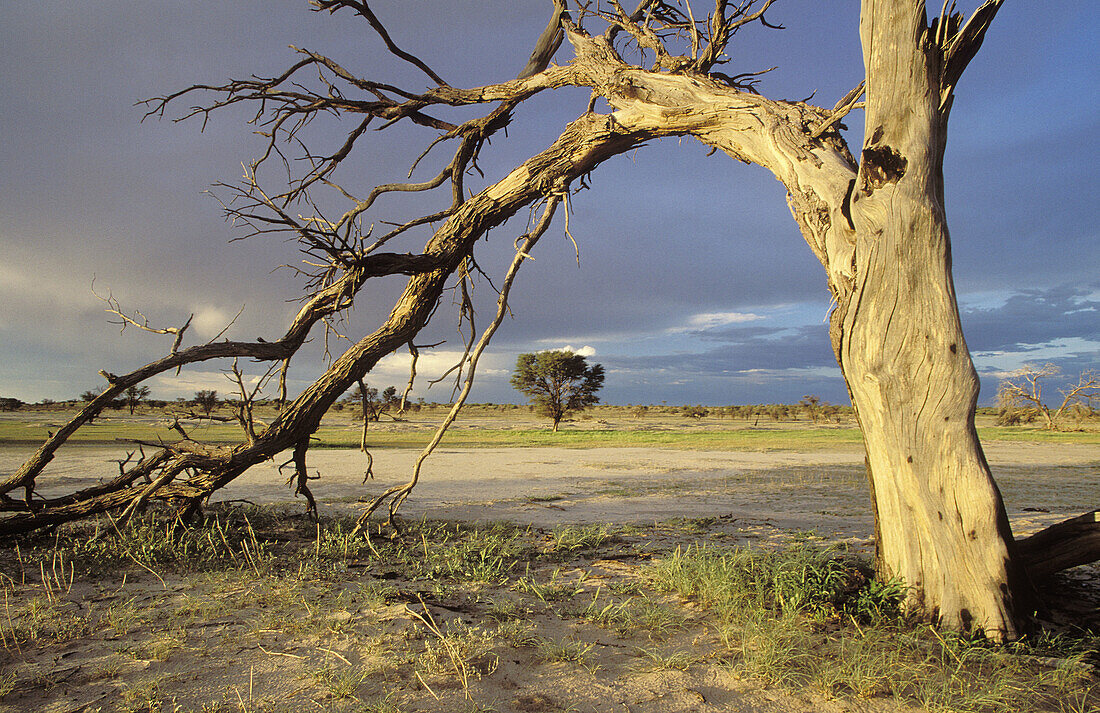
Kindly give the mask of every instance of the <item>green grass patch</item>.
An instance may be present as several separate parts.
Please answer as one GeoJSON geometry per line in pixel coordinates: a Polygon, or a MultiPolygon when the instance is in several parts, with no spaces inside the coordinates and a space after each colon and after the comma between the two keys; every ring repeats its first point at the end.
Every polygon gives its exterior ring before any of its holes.
{"type": "Polygon", "coordinates": [[[1039,428],[1023,427],[993,427],[978,428],[979,437],[983,441],[1004,441],[1061,444],[1082,444],[1095,445],[1100,444],[1100,431],[1052,431],[1039,428]]]}
{"type": "MultiPolygon", "coordinates": [[[[138,440],[148,442],[163,440],[174,441],[179,440],[179,433],[167,428],[167,420],[163,424],[132,421],[127,417],[107,416],[82,427],[68,439],[68,443],[87,445],[112,445],[121,440],[138,440]]],[[[63,417],[53,422],[42,422],[0,421],[0,445],[39,445],[66,422],[67,418],[63,417]]],[[[228,444],[241,441],[241,428],[235,424],[220,423],[189,427],[185,426],[188,435],[195,440],[210,443],[228,444]]]]}
{"type": "MultiPolygon", "coordinates": [[[[482,426],[474,428],[453,427],[442,440],[445,446],[465,448],[538,447],[589,448],[598,447],[650,447],[699,450],[733,450],[764,451],[773,450],[858,449],[863,442],[859,428],[851,427],[770,424],[766,427],[729,428],[723,425],[685,430],[663,426],[648,428],[642,423],[621,428],[587,429],[567,426],[555,434],[548,426],[532,426],[530,421],[517,421],[505,413],[482,426]]],[[[139,417],[111,413],[79,429],[68,441],[73,444],[108,445],[127,440],[178,440],[180,434],[169,429],[167,417],[155,423],[146,415],[139,417]]],[[[977,429],[982,440],[1069,444],[1100,444],[1100,431],[1050,431],[1028,426],[999,427],[984,426],[977,429]]],[[[17,420],[0,420],[0,445],[38,445],[63,424],[68,415],[58,414],[57,421],[17,420]]],[[[433,436],[431,428],[405,431],[378,430],[368,431],[368,442],[372,448],[424,448],[433,436]]],[[[316,433],[315,448],[358,448],[362,432],[357,424],[324,422],[316,433]]],[[[235,423],[205,423],[184,426],[192,439],[215,444],[229,444],[241,441],[241,430],[235,423]]]]}
{"type": "Polygon", "coordinates": [[[931,710],[1010,712],[1092,710],[1100,703],[1095,679],[1083,662],[1097,655],[1096,640],[1061,640],[1047,637],[1006,646],[993,645],[983,639],[940,632],[931,627],[907,621],[899,611],[904,589],[898,582],[877,582],[869,576],[869,566],[838,551],[797,545],[780,552],[695,546],[656,560],[647,571],[656,588],[698,600],[714,617],[734,672],[793,690],[815,689],[827,696],[884,697],[906,700],[931,710]]]}
{"type": "MultiPolygon", "coordinates": [[[[567,429],[554,433],[549,429],[486,429],[458,429],[448,432],[442,442],[444,446],[469,448],[534,447],[553,447],[582,449],[600,447],[651,447],[696,450],[811,450],[825,448],[859,447],[863,441],[859,429],[847,428],[689,431],[601,430],[567,429]]],[[[431,439],[431,434],[378,432],[367,437],[371,447],[422,447],[431,439]]],[[[359,434],[342,429],[322,427],[318,432],[316,446],[337,448],[358,447],[359,434]]]]}

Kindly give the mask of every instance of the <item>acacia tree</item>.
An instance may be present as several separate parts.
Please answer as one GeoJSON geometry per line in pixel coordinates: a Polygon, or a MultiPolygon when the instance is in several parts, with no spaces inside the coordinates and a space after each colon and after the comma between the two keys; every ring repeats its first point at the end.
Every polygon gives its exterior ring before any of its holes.
{"type": "Polygon", "coordinates": [[[805,395],[799,404],[810,418],[815,425],[824,406],[816,395],[805,395]]]}
{"type": "Polygon", "coordinates": [[[124,399],[131,415],[133,415],[137,406],[143,401],[147,399],[150,394],[150,387],[142,385],[134,385],[127,388],[123,393],[124,399]]]}
{"type": "MultiPolygon", "coordinates": [[[[227,203],[228,214],[257,234],[290,233],[305,252],[303,305],[282,336],[268,341],[217,340],[184,347],[187,326],[153,329],[142,314],[111,310],[135,327],[174,336],[167,356],[122,376],[103,371],[108,387],[0,485],[1,506],[12,514],[0,522],[0,534],[24,531],[111,509],[121,509],[123,519],[153,500],[172,502],[183,519],[196,514],[205,498],[253,465],[292,448],[296,490],[312,503],[305,464],[309,440],[327,409],[381,359],[411,342],[434,315],[446,288],[454,287],[468,334],[466,353],[457,367],[464,402],[479,358],[504,316],[516,272],[550,224],[557,208],[604,161],[659,137],[690,136],[734,159],[767,168],[787,188],[790,210],[807,244],[824,268],[834,302],[829,334],[864,437],[875,518],[878,570],[909,584],[909,609],[956,629],[981,629],[994,638],[1015,636],[1036,605],[1027,575],[1044,547],[1016,543],[973,425],[978,381],[962,334],[951,274],[942,164],[955,86],[978,49],[1003,0],[985,0],[968,19],[947,6],[930,18],[921,0],[862,0],[860,24],[865,80],[830,108],[758,95],[753,71],[718,72],[737,33],[767,25],[765,14],[776,0],[713,1],[706,16],[684,1],[641,0],[632,12],[617,2],[559,1],[526,66],[513,81],[465,89],[455,86],[393,39],[365,0],[314,0],[317,12],[355,14],[374,30],[394,57],[414,67],[433,83],[425,92],[357,76],[334,58],[299,48],[297,61],[280,74],[194,87],[151,101],[150,115],[160,115],[184,97],[201,102],[187,116],[206,118],[226,106],[251,105],[269,143],[227,203]],[[270,425],[255,429],[242,408],[242,440],[235,446],[204,445],[188,438],[160,443],[111,481],[67,496],[37,496],[35,482],[59,446],[128,387],[195,362],[237,357],[269,363],[281,378],[280,401],[289,401],[270,425]],[[586,87],[593,98],[553,141],[510,172],[473,190],[468,174],[487,145],[512,119],[514,110],[531,97],[565,87],[586,87]],[[371,278],[401,274],[410,278],[383,325],[351,342],[321,377],[291,401],[284,390],[290,361],[315,329],[328,329],[371,278]],[[427,131],[427,150],[412,162],[414,171],[441,144],[454,149],[427,179],[381,183],[363,193],[337,183],[337,171],[374,132],[399,123],[427,131]],[[533,214],[500,287],[496,314],[477,338],[469,296],[478,269],[473,248],[486,233],[526,208],[533,214]],[[347,117],[354,125],[338,146],[306,148],[305,129],[322,113],[347,117]],[[421,191],[425,208],[417,217],[385,218],[386,195],[421,191]],[[864,144],[854,156],[840,132],[843,118],[860,107],[865,120],[864,144]],[[430,230],[425,246],[416,252],[385,252],[391,242],[430,230]],[[448,120],[449,106],[491,105],[481,117],[448,120]],[[331,189],[347,209],[328,216],[314,193],[331,189]],[[275,164],[291,174],[262,184],[257,173],[275,164]],[[550,64],[564,37],[573,54],[550,64]],[[596,111],[598,97],[611,111],[596,111]]],[[[391,515],[408,494],[440,432],[418,461],[409,483],[378,496],[367,512],[388,501],[391,515]]],[[[1095,558],[1100,547],[1077,552],[1095,558]]]]}
{"type": "Polygon", "coordinates": [[[219,401],[216,390],[200,390],[195,392],[192,401],[194,405],[201,409],[204,415],[208,417],[217,408],[219,401]]]}
{"type": "Polygon", "coordinates": [[[551,350],[519,355],[511,381],[513,388],[528,396],[539,414],[550,418],[553,423],[553,432],[557,432],[559,423],[566,414],[599,402],[598,392],[604,381],[604,370],[601,364],[588,365],[585,357],[568,350],[551,350]]]}

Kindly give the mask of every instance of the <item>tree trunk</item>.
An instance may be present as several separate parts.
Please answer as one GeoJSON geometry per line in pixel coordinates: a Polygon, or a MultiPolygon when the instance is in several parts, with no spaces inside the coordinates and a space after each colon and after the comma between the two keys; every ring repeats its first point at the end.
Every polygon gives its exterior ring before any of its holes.
{"type": "MultiPolygon", "coordinates": [[[[880,574],[900,578],[910,587],[909,609],[954,629],[983,630],[993,638],[1014,638],[1032,610],[1033,592],[1014,556],[1012,537],[1003,505],[978,441],[973,420],[978,383],[961,331],[951,272],[949,239],[944,212],[942,161],[953,85],[976,49],[1000,0],[988,1],[964,26],[957,16],[928,25],[924,4],[915,0],[864,0],[861,21],[867,80],[865,144],[858,167],[833,127],[844,113],[824,112],[804,104],[774,102],[688,77],[624,69],[598,81],[618,124],[667,134],[689,133],[735,158],[767,168],[788,188],[790,208],[808,244],[823,264],[836,303],[829,332],[865,438],[875,513],[880,574]]],[[[578,56],[599,53],[578,43],[578,56]]]]}
{"type": "Polygon", "coordinates": [[[831,337],[864,436],[875,514],[879,574],[902,578],[910,588],[910,607],[949,627],[962,630],[980,629],[995,639],[1015,637],[1033,605],[1032,588],[1015,556],[1012,536],[999,491],[992,478],[973,423],[979,384],[961,329],[952,278],[949,237],[944,213],[942,167],[950,93],[943,94],[939,47],[931,50],[923,3],[865,0],[861,28],[868,82],[865,139],[859,171],[851,191],[850,214],[855,237],[852,289],[841,292],[832,320],[831,337]]]}
{"type": "Polygon", "coordinates": [[[885,221],[868,220],[859,230],[857,282],[849,301],[834,312],[832,336],[864,438],[875,513],[878,568],[882,576],[902,578],[911,589],[911,606],[950,627],[965,630],[980,628],[994,638],[1016,636],[1021,615],[1031,614],[1028,584],[1013,556],[1012,535],[999,492],[992,478],[973,424],[978,382],[961,332],[950,273],[947,232],[936,207],[914,195],[893,195],[885,221]]]}

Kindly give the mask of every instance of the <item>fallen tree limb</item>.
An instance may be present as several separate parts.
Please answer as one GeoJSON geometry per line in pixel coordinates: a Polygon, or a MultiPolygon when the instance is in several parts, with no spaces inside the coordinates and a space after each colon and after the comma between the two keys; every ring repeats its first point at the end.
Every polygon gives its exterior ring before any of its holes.
{"type": "Polygon", "coordinates": [[[1017,553],[1022,559],[1029,574],[1033,580],[1040,580],[1062,570],[1100,560],[1100,528],[1099,511],[1094,511],[1063,521],[1016,542],[1017,553]]]}

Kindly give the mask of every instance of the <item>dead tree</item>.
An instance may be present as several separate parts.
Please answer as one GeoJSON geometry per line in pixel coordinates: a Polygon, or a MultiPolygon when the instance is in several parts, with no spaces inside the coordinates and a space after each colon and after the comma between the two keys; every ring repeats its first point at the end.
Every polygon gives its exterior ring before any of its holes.
{"type": "Polygon", "coordinates": [[[1100,394],[1100,376],[1090,371],[1084,372],[1077,381],[1061,391],[1063,399],[1057,409],[1052,412],[1050,407],[1044,402],[1043,395],[1044,380],[1057,376],[1062,371],[1056,365],[1049,363],[1042,366],[1027,365],[1011,373],[999,384],[998,399],[1003,409],[1014,410],[1021,407],[1031,415],[1042,414],[1047,430],[1059,430],[1063,416],[1074,406],[1078,404],[1086,406],[1100,394]]]}
{"type": "MultiPolygon", "coordinates": [[[[690,136],[734,159],[769,169],[787,188],[790,210],[807,244],[824,267],[833,300],[830,335],[865,440],[881,575],[901,577],[910,586],[909,609],[947,626],[1006,639],[1017,635],[1036,606],[1026,566],[1040,559],[1032,547],[1021,557],[973,425],[978,380],[962,334],[951,274],[942,167],[947,124],[957,82],[983,40],[1002,0],[986,0],[968,19],[947,6],[931,18],[920,0],[862,0],[860,28],[866,79],[830,108],[761,96],[751,67],[734,74],[719,70],[737,33],[766,26],[773,0],[713,1],[706,14],[684,1],[643,0],[630,12],[616,0],[604,3],[555,1],[550,21],[516,79],[463,90],[399,45],[364,0],[314,0],[317,12],[356,16],[369,24],[395,58],[412,65],[433,84],[427,91],[405,89],[354,75],[333,58],[301,48],[296,62],[278,76],[196,86],[149,102],[152,117],[185,99],[201,103],[181,118],[201,117],[238,104],[251,106],[269,142],[226,207],[229,215],[258,234],[292,234],[307,257],[304,304],[281,338],[267,342],[216,341],[183,348],[178,337],[168,356],[122,377],[104,372],[109,387],[0,485],[5,517],[0,532],[9,535],[108,510],[132,510],[149,501],[168,501],[185,515],[252,465],[292,448],[297,491],[310,501],[305,464],[309,438],[330,406],[383,357],[412,342],[434,314],[446,289],[455,289],[467,320],[466,382],[495,325],[477,341],[469,299],[478,240],[519,212],[545,205],[537,230],[523,237],[508,282],[553,214],[603,161],[660,137],[690,136]],[[183,438],[130,465],[112,482],[63,497],[37,497],[35,482],[59,445],[128,387],[161,373],[206,360],[245,358],[281,365],[282,379],[306,338],[348,308],[367,280],[388,275],[408,275],[406,287],[382,326],[352,342],[319,379],[289,403],[269,426],[256,428],[243,416],[244,438],[234,447],[214,447],[183,438]],[[489,140],[510,123],[515,109],[533,96],[566,87],[587,87],[593,98],[551,143],[501,178],[470,191],[465,182],[489,140]],[[407,181],[383,183],[360,195],[334,181],[336,171],[375,130],[399,123],[415,125],[430,135],[407,181]],[[290,160],[310,119],[325,112],[354,120],[344,140],[328,152],[304,149],[290,160]],[[384,198],[394,192],[420,192],[427,207],[415,218],[385,223],[384,198]],[[865,142],[856,158],[840,133],[843,119],[856,108],[864,111],[865,142]],[[268,192],[255,175],[273,165],[308,167],[268,192]],[[385,252],[387,247],[429,225],[432,235],[417,252],[385,252]],[[327,218],[313,195],[331,189],[348,202],[345,212],[327,218]],[[442,144],[452,148],[429,178],[413,181],[411,175],[442,144]],[[447,108],[487,104],[484,115],[456,123],[447,119],[447,108]],[[560,65],[550,63],[564,37],[573,54],[560,65]],[[387,225],[378,235],[363,225],[387,225]],[[595,111],[600,98],[611,111],[595,111]]],[[[422,458],[409,486],[389,492],[391,515],[417,480],[422,458]]]]}

